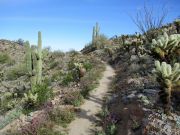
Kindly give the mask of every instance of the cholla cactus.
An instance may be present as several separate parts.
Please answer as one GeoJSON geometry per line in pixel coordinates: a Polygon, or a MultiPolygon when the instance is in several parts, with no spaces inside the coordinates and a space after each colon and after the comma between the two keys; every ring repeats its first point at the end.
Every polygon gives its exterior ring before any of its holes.
{"type": "Polygon", "coordinates": [[[179,55],[178,53],[180,49],[180,34],[175,34],[168,36],[166,32],[165,31],[163,35],[158,37],[155,41],[155,39],[152,40],[152,44],[151,45],[152,51],[154,54],[154,56],[160,58],[160,60],[170,62],[172,59],[173,61],[174,55],[179,55]]]}
{"type": "Polygon", "coordinates": [[[36,105],[38,96],[37,94],[38,93],[34,94],[30,91],[26,94],[25,92],[23,100],[24,102],[24,107],[27,108],[31,108],[35,106],[36,105]]]}
{"type": "Polygon", "coordinates": [[[165,62],[160,63],[159,61],[155,61],[155,67],[156,67],[153,71],[156,75],[157,76],[157,80],[161,86],[161,90],[162,89],[159,93],[160,98],[164,104],[165,112],[168,113],[170,112],[171,94],[175,87],[179,87],[180,85],[180,65],[179,63],[175,63],[173,69],[170,64],[168,64],[165,62]]]}
{"type": "Polygon", "coordinates": [[[79,78],[83,77],[85,74],[86,70],[83,65],[82,63],[74,63],[75,68],[78,72],[79,76],[79,78]]]}

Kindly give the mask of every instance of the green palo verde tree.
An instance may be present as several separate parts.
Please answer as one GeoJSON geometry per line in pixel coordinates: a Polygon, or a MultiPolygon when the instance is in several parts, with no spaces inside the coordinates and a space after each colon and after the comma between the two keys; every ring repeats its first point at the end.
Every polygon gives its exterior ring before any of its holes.
{"type": "Polygon", "coordinates": [[[165,62],[160,63],[159,61],[155,61],[155,69],[153,71],[155,74],[157,78],[157,80],[161,87],[161,92],[160,90],[159,95],[161,100],[164,105],[164,109],[165,113],[169,114],[170,112],[171,103],[171,99],[172,91],[174,90],[178,90],[180,86],[180,65],[179,63],[175,63],[173,67],[173,69],[170,64],[168,64],[165,62]]]}
{"type": "Polygon", "coordinates": [[[175,34],[168,36],[168,35],[165,31],[164,34],[160,36],[156,39],[153,39],[152,42],[151,46],[152,52],[153,57],[161,61],[166,61],[168,63],[174,63],[178,61],[180,54],[180,34],[175,34]]]}

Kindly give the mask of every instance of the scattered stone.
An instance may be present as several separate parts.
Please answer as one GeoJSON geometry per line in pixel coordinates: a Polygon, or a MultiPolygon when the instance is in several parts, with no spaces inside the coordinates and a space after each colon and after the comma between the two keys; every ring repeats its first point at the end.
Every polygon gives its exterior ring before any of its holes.
{"type": "Polygon", "coordinates": [[[135,94],[131,93],[133,94],[128,95],[127,98],[131,99],[135,97],[135,94]]]}

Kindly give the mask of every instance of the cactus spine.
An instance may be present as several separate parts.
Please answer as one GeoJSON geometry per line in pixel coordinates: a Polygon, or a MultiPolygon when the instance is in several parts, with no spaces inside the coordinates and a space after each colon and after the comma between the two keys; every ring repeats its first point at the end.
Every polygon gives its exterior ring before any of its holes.
{"type": "Polygon", "coordinates": [[[37,84],[41,84],[42,76],[42,45],[41,32],[38,32],[38,42],[37,57],[37,84]]]}

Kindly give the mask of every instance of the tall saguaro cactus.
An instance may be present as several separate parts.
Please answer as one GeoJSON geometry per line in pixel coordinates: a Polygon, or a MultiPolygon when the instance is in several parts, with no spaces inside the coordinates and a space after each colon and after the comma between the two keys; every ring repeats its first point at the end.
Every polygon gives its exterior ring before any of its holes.
{"type": "Polygon", "coordinates": [[[25,61],[28,73],[30,74],[32,71],[32,67],[31,54],[31,49],[30,45],[28,41],[26,41],[25,44],[26,52],[25,61]]]}
{"type": "Polygon", "coordinates": [[[27,69],[30,75],[31,89],[33,90],[35,86],[35,85],[40,84],[41,84],[42,76],[42,47],[41,32],[38,32],[38,44],[37,48],[36,46],[31,46],[31,48],[29,42],[26,42],[26,63],[27,69]]]}
{"type": "Polygon", "coordinates": [[[94,43],[96,36],[96,29],[94,25],[93,29],[92,38],[92,43],[94,43]]]}
{"type": "Polygon", "coordinates": [[[42,45],[41,32],[38,32],[38,42],[37,57],[37,84],[40,84],[42,79],[42,45]]]}
{"type": "Polygon", "coordinates": [[[100,28],[98,22],[96,24],[96,30],[95,28],[96,32],[94,33],[96,33],[95,37],[98,38],[99,36],[100,28]]]}
{"type": "Polygon", "coordinates": [[[100,29],[99,24],[97,22],[96,24],[93,28],[92,42],[93,43],[97,40],[100,34],[99,35],[100,29]]]}

